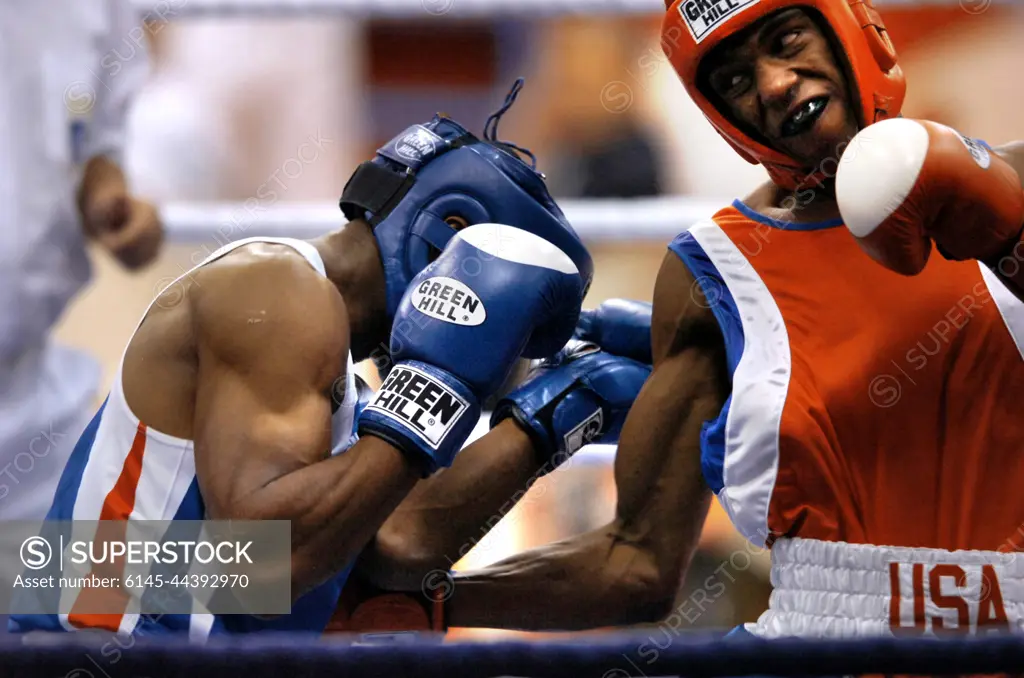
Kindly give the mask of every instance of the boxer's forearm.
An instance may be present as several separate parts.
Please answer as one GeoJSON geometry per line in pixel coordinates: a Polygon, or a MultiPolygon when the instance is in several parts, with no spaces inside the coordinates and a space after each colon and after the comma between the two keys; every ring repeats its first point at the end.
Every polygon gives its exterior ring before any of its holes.
{"type": "Polygon", "coordinates": [[[699,539],[712,497],[701,471],[700,435],[704,423],[716,417],[725,399],[720,376],[724,353],[713,315],[692,296],[677,294],[680,289],[691,289],[694,279],[679,259],[670,253],[658,275],[652,324],[652,344],[655,368],[633,406],[621,432],[615,465],[617,500],[615,520],[603,528],[509,558],[490,567],[456,575],[446,621],[452,627],[483,627],[528,630],[576,630],[656,621],[667,616],[699,539]]]}
{"type": "Polygon", "coordinates": [[[636,546],[621,541],[610,526],[538,549],[525,552],[484,569],[456,576],[452,595],[448,602],[446,620],[451,627],[483,627],[533,631],[552,630],[569,631],[650,622],[665,617],[672,603],[672,597],[665,592],[650,556],[636,546]]]}
{"type": "Polygon", "coordinates": [[[291,524],[293,598],[297,598],[341,570],[357,557],[376,530],[415,485],[420,476],[419,470],[403,453],[379,438],[367,435],[345,453],[282,476],[252,495],[245,503],[246,507],[236,518],[260,520],[289,520],[291,524]]]}
{"type": "Polygon", "coordinates": [[[449,568],[466,554],[523,497],[538,475],[537,457],[529,438],[513,421],[507,420],[461,451],[451,467],[420,483],[386,521],[363,556],[360,567],[374,583],[385,588],[414,590],[419,588],[425,574],[433,570],[449,568]]]}

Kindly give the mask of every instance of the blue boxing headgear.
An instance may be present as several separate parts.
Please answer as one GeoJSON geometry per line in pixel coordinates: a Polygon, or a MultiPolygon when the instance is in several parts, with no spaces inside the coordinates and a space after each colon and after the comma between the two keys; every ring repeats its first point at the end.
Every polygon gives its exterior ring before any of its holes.
{"type": "Polygon", "coordinates": [[[347,219],[363,218],[372,225],[385,271],[388,319],[392,319],[412,278],[434,260],[457,232],[446,220],[453,219],[467,224],[494,223],[510,225],[538,235],[563,250],[575,263],[588,289],[593,277],[593,260],[549,193],[542,175],[513,152],[532,153],[496,139],[498,121],[515,100],[524,82],[518,79],[501,109],[488,119],[482,140],[448,117],[438,114],[428,123],[411,126],[378,150],[375,157],[359,166],[343,190],[340,206],[347,219]]]}

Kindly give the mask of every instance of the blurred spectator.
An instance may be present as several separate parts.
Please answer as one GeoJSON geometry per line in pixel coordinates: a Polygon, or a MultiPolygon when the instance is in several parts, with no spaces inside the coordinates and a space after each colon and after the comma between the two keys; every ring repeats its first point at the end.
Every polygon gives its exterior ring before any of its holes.
{"type": "Polygon", "coordinates": [[[563,150],[556,172],[557,182],[553,182],[560,196],[578,198],[634,198],[654,196],[663,194],[657,153],[650,137],[632,121],[627,120],[602,132],[595,140],[574,149],[563,150]]]}
{"type": "Polygon", "coordinates": [[[0,4],[0,237],[0,310],[3,314],[0,353],[0,519],[42,519],[47,512],[62,468],[94,411],[101,368],[91,356],[54,343],[48,335],[70,301],[90,281],[91,269],[86,247],[90,241],[99,244],[130,270],[141,268],[156,258],[164,234],[155,207],[133,197],[121,168],[125,116],[133,96],[146,74],[145,35],[128,0],[54,0],[39,2],[0,4]]]}
{"type": "Polygon", "coordinates": [[[965,13],[958,7],[950,8],[956,17],[951,18],[935,10],[945,25],[940,29],[929,32],[924,40],[910,40],[915,34],[905,30],[893,37],[910,86],[903,110],[905,116],[936,120],[996,145],[1019,138],[1021,133],[1020,110],[1024,103],[1024,90],[1016,84],[1024,53],[1024,8],[1014,3],[1006,6],[979,4],[983,12],[965,13]]]}
{"type": "Polygon", "coordinates": [[[639,56],[635,31],[625,22],[573,18],[548,22],[542,34],[540,79],[545,92],[548,112],[545,128],[545,167],[549,168],[549,183],[556,197],[593,198],[631,198],[657,195],[663,193],[662,163],[655,140],[634,105],[634,94],[628,82],[639,56]]]}
{"type": "MultiPolygon", "coordinates": [[[[352,170],[367,151],[364,81],[365,43],[361,24],[357,19],[316,17],[268,18],[211,16],[190,18],[154,27],[153,75],[131,116],[132,141],[126,151],[129,173],[142,192],[159,201],[259,201],[258,215],[278,202],[312,200],[336,201],[352,170]]],[[[250,236],[254,217],[245,213],[230,229],[230,240],[250,236]]],[[[204,244],[212,251],[221,243],[212,241],[204,244]]]]}

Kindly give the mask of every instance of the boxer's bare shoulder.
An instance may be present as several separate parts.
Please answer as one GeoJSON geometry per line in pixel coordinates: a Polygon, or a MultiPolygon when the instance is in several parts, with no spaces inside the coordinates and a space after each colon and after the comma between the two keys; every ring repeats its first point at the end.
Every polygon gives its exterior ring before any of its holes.
{"type": "Polygon", "coordinates": [[[716,319],[711,309],[711,303],[704,299],[692,273],[677,255],[669,252],[665,257],[657,278],[653,299],[652,336],[652,348],[655,365],[684,351],[693,350],[702,353],[724,350],[724,342],[716,319]]]}
{"type": "Polygon", "coordinates": [[[348,342],[346,317],[343,299],[332,283],[312,268],[297,252],[286,246],[258,242],[197,271],[195,283],[189,291],[199,343],[228,363],[244,362],[254,358],[273,364],[280,361],[298,367],[294,353],[311,367],[325,368],[328,382],[343,371],[348,342]]]}
{"type": "Polygon", "coordinates": [[[157,299],[126,352],[122,381],[126,398],[134,413],[151,428],[185,439],[196,439],[200,408],[210,406],[199,401],[203,384],[239,376],[251,387],[267,387],[258,399],[268,406],[285,407],[297,389],[329,389],[333,380],[344,371],[349,342],[347,316],[342,298],[337,289],[294,250],[284,245],[257,243],[235,251],[186,275],[157,299]]]}

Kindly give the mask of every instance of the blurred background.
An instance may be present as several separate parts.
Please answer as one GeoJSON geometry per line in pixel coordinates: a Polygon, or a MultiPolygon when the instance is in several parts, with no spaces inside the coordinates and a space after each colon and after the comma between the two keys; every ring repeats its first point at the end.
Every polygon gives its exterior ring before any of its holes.
{"type": "MultiPolygon", "coordinates": [[[[135,193],[158,204],[246,202],[257,208],[212,218],[206,233],[177,234],[168,218],[168,241],[156,262],[138,274],[128,274],[101,251],[92,252],[95,276],[62,316],[55,339],[92,354],[103,368],[102,395],[110,385],[126,342],[156,292],[226,241],[261,232],[261,212],[296,200],[334,205],[352,169],[403,128],[443,110],[478,134],[517,76],[526,77],[526,87],[499,127],[499,137],[533,150],[556,198],[563,200],[684,196],[713,204],[744,195],[765,178],[763,171],[740,160],[711,129],[691,103],[659,50],[659,13],[643,13],[532,17],[516,13],[460,19],[459,0],[423,0],[422,9],[398,16],[349,18],[335,13],[190,16],[183,0],[147,15],[147,35],[152,61],[148,78],[131,113],[125,163],[135,193]]],[[[910,84],[905,115],[938,120],[993,143],[1022,138],[1020,115],[1024,98],[1018,73],[1024,58],[1024,15],[1011,5],[989,5],[986,0],[895,5],[878,0],[910,84]]],[[[562,469],[541,481],[457,566],[480,566],[519,551],[598,526],[612,517],[616,498],[608,453],[562,469]]],[[[767,555],[739,539],[716,505],[678,607],[679,628],[725,627],[756,619],[768,600],[767,555]]],[[[614,296],[649,300],[667,242],[693,220],[662,213],[654,221],[626,209],[612,239],[585,235],[598,270],[587,307],[614,296]]],[[[496,637],[498,632],[456,632],[461,637],[496,637]]]]}

